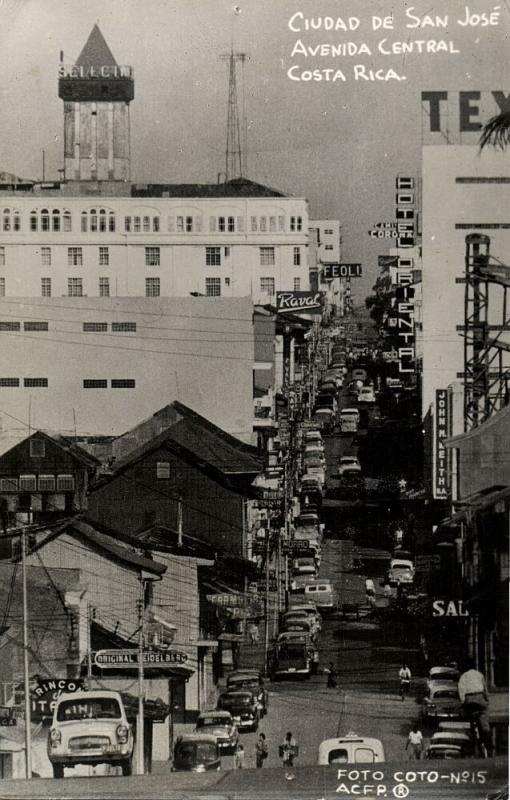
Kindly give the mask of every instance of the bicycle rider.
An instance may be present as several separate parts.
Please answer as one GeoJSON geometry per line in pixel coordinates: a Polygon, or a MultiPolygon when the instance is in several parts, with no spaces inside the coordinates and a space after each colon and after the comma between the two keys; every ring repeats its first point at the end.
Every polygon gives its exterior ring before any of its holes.
{"type": "Polygon", "coordinates": [[[489,699],[484,675],[476,669],[476,664],[473,659],[469,659],[466,663],[466,669],[461,675],[458,682],[458,690],[460,699],[463,705],[466,718],[473,723],[477,722],[481,740],[487,752],[487,756],[490,756],[492,745],[491,734],[488,711],[488,705],[489,699]]]}
{"type": "Polygon", "coordinates": [[[403,702],[406,694],[409,694],[410,690],[411,680],[411,671],[405,662],[399,670],[400,690],[400,695],[403,702]]]}

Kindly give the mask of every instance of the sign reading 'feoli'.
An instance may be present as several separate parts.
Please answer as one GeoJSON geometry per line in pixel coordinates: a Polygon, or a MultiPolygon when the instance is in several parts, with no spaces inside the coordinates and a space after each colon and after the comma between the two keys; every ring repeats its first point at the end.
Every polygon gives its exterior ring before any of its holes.
{"type": "Polygon", "coordinates": [[[322,292],[292,291],[284,291],[276,293],[276,307],[278,313],[288,312],[308,312],[320,309],[322,304],[322,292]]]}
{"type": "MultiPolygon", "coordinates": [[[[125,649],[113,649],[111,650],[101,650],[96,652],[94,656],[94,662],[96,666],[105,669],[134,668],[138,668],[138,651],[125,649]]],[[[185,664],[188,659],[188,654],[178,651],[167,651],[163,652],[153,651],[144,651],[143,655],[144,667],[163,667],[178,664],[185,664]]]]}
{"type": "Polygon", "coordinates": [[[362,277],[362,267],[361,263],[340,263],[338,264],[330,264],[324,266],[323,275],[324,280],[327,280],[335,278],[343,278],[362,277]]]}

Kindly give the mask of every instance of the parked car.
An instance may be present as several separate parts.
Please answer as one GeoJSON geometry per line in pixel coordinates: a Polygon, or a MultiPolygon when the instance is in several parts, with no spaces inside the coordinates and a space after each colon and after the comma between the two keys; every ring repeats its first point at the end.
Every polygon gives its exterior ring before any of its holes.
{"type": "Polygon", "coordinates": [[[178,737],[175,744],[172,771],[184,771],[203,772],[213,770],[220,770],[221,766],[220,750],[215,736],[199,733],[188,733],[178,737]]]}
{"type": "Polygon", "coordinates": [[[363,386],[359,391],[358,396],[358,403],[368,403],[372,404],[376,402],[376,399],[374,389],[370,387],[363,386]]]}
{"type": "Polygon", "coordinates": [[[230,712],[221,710],[203,711],[198,717],[195,729],[197,733],[210,735],[215,737],[220,751],[220,753],[234,753],[236,749],[239,739],[238,730],[230,712]]]}
{"type": "Polygon", "coordinates": [[[276,647],[280,647],[286,643],[300,644],[304,644],[307,650],[308,655],[307,656],[309,662],[312,674],[316,674],[319,662],[319,651],[316,643],[307,635],[297,631],[290,631],[280,633],[277,638],[276,647]]]}
{"type": "Polygon", "coordinates": [[[341,475],[348,470],[357,472],[361,474],[361,466],[359,461],[356,456],[347,455],[340,458],[338,462],[338,474],[341,475]]]}
{"type": "Polygon", "coordinates": [[[429,669],[427,684],[428,684],[432,681],[442,681],[446,680],[458,683],[460,675],[458,668],[445,665],[446,666],[434,666],[429,669]]]}
{"type": "Polygon", "coordinates": [[[390,566],[388,574],[388,580],[391,585],[395,586],[399,584],[413,584],[415,575],[414,565],[411,560],[395,558],[390,561],[390,566]]]}
{"type": "Polygon", "coordinates": [[[248,730],[254,731],[258,730],[259,718],[258,700],[256,695],[250,691],[232,691],[228,690],[219,696],[217,706],[219,710],[228,710],[231,714],[240,732],[248,730]]]}
{"type": "Polygon", "coordinates": [[[385,754],[383,745],[381,741],[375,738],[369,737],[361,737],[354,733],[350,733],[343,737],[327,739],[321,742],[319,746],[318,758],[317,765],[334,765],[344,763],[354,764],[359,763],[377,763],[385,761],[385,754]]]}
{"type": "Polygon", "coordinates": [[[256,697],[258,703],[259,719],[267,714],[268,704],[268,693],[265,688],[263,677],[259,671],[247,669],[240,669],[229,674],[227,678],[227,690],[244,690],[252,692],[256,697]]]}
{"type": "Polygon", "coordinates": [[[343,408],[340,414],[340,433],[356,433],[360,422],[360,411],[356,408],[343,408]]]}
{"type": "Polygon", "coordinates": [[[457,685],[451,681],[429,681],[424,699],[422,705],[422,713],[425,720],[458,719],[462,718],[462,706],[459,695],[457,685]]]}
{"type": "Polygon", "coordinates": [[[315,577],[317,573],[317,568],[315,558],[306,556],[308,557],[300,557],[293,559],[292,564],[292,576],[303,575],[311,575],[315,577]]]}
{"type": "Polygon", "coordinates": [[[306,585],[304,590],[305,598],[313,600],[319,610],[332,611],[336,608],[336,595],[330,582],[325,580],[320,580],[306,585]]]}
{"type": "Polygon", "coordinates": [[[293,600],[289,599],[289,607],[288,611],[296,613],[305,614],[313,621],[318,631],[320,632],[322,625],[322,618],[314,602],[308,602],[294,598],[293,600]]]}
{"type": "Polygon", "coordinates": [[[321,629],[321,623],[316,614],[311,614],[306,610],[293,607],[288,611],[283,613],[282,618],[282,630],[289,630],[296,621],[306,620],[310,625],[311,637],[316,639],[321,629]]]}
{"type": "Polygon", "coordinates": [[[458,748],[460,757],[468,757],[473,755],[473,745],[470,733],[455,731],[438,731],[431,736],[427,757],[431,758],[436,757],[433,753],[443,748],[447,749],[453,747],[458,748]]]}
{"type": "Polygon", "coordinates": [[[364,382],[366,381],[367,377],[367,371],[363,368],[361,368],[357,367],[352,370],[352,379],[355,380],[360,380],[364,382]]]}
{"type": "Polygon", "coordinates": [[[95,690],[61,694],[56,701],[51,728],[48,735],[47,746],[48,757],[52,765],[54,778],[64,778],[64,768],[82,764],[95,765],[103,763],[121,767],[123,776],[131,775],[134,740],[132,728],[128,721],[121,696],[118,692],[103,690],[95,690]]]}

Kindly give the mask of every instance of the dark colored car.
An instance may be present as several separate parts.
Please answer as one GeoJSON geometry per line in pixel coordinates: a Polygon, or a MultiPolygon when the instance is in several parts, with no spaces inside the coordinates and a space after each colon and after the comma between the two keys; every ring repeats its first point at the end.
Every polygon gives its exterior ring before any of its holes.
{"type": "Polygon", "coordinates": [[[174,749],[173,771],[184,771],[203,772],[211,770],[219,770],[221,767],[221,762],[218,745],[215,737],[205,734],[196,733],[192,734],[184,734],[177,739],[174,749]]]}
{"type": "Polygon", "coordinates": [[[256,696],[250,691],[228,691],[221,694],[218,700],[218,709],[225,710],[230,712],[240,732],[248,730],[255,731],[258,729],[259,718],[258,701],[256,696]]]}
{"type": "Polygon", "coordinates": [[[227,690],[247,690],[253,693],[257,699],[259,710],[259,716],[261,717],[267,714],[268,706],[268,694],[264,686],[264,681],[262,676],[258,671],[252,670],[238,670],[229,674],[227,678],[227,690]]]}

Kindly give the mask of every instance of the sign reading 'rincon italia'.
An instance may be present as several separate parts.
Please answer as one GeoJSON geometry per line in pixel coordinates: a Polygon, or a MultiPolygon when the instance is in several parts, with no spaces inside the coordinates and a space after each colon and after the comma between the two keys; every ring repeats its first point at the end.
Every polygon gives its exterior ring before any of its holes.
{"type": "Polygon", "coordinates": [[[285,292],[277,292],[276,297],[276,307],[278,313],[288,312],[307,312],[320,309],[322,305],[322,292],[287,291],[285,292]]]}

